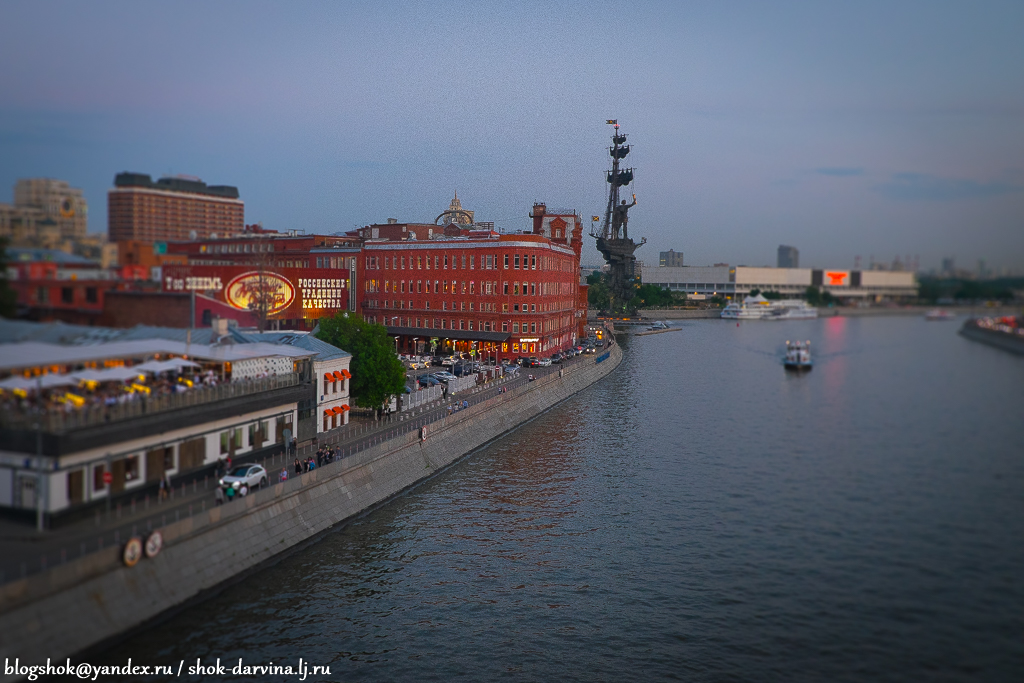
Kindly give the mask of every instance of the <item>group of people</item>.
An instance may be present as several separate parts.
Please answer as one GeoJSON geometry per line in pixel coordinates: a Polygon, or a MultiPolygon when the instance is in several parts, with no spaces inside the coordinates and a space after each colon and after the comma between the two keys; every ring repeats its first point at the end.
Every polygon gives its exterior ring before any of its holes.
{"type": "Polygon", "coordinates": [[[469,404],[468,400],[463,400],[461,401],[457,401],[453,404],[448,404],[448,414],[450,415],[461,410],[469,408],[469,404]]]}
{"type": "Polygon", "coordinates": [[[315,456],[311,455],[302,460],[296,457],[293,465],[296,476],[304,472],[308,472],[340,459],[340,452],[334,449],[326,447],[322,447],[317,450],[315,456]]]}

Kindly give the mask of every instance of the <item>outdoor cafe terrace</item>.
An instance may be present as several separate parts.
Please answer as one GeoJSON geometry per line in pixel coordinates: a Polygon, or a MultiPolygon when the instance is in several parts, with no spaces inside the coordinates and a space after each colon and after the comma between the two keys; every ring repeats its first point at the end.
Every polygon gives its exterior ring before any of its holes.
{"type": "Polygon", "coordinates": [[[297,361],[313,356],[311,352],[291,346],[265,343],[210,345],[190,344],[167,340],[152,339],[85,346],[66,346],[35,342],[0,345],[0,383],[0,425],[6,428],[38,428],[56,432],[211,402],[298,384],[297,361]]]}

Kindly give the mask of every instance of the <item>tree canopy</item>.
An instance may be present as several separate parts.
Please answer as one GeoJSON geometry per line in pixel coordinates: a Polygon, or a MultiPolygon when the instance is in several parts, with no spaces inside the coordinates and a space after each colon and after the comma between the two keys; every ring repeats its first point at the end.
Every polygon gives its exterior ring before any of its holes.
{"type": "Polygon", "coordinates": [[[338,312],[333,317],[320,320],[317,337],[352,354],[350,391],[354,401],[358,407],[377,409],[382,408],[393,396],[403,392],[405,385],[405,368],[395,354],[395,344],[383,325],[369,323],[359,314],[338,312]]]}

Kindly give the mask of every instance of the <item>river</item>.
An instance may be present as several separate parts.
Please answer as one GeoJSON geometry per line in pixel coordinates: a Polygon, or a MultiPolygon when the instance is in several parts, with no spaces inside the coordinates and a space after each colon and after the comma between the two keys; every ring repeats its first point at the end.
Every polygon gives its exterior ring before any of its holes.
{"type": "Polygon", "coordinates": [[[104,651],[91,661],[155,663],[223,663],[328,665],[332,674],[306,680],[533,680],[659,680],[738,681],[909,680],[1020,681],[1024,675],[1024,359],[959,337],[956,323],[929,322],[914,316],[775,322],[680,321],[678,332],[622,339],[626,357],[613,375],[402,496],[212,597],[104,651]],[[805,376],[785,372],[779,363],[785,339],[811,340],[816,367],[805,376]]]}

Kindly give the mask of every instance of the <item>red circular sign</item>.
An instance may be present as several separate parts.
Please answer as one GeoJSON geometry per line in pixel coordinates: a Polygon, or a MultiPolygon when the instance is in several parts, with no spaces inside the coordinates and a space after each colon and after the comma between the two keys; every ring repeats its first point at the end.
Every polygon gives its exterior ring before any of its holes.
{"type": "Polygon", "coordinates": [[[113,477],[112,478],[112,473],[108,471],[107,471],[103,473],[103,480],[105,484],[109,484],[112,483],[113,477]]]}

